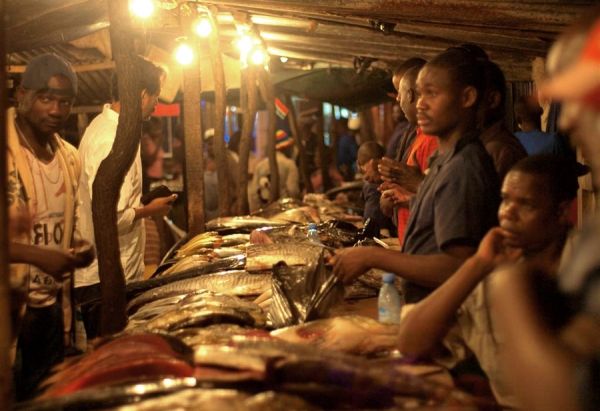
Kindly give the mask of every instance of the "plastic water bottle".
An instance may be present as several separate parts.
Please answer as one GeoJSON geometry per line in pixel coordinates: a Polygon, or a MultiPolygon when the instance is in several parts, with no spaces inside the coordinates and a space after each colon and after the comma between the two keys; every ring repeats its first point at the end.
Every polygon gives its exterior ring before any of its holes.
{"type": "Polygon", "coordinates": [[[391,273],[385,273],[383,276],[383,284],[380,290],[378,298],[378,316],[379,322],[387,324],[399,324],[400,320],[400,312],[402,304],[402,300],[398,292],[394,285],[395,275],[391,273]]]}
{"type": "Polygon", "coordinates": [[[315,223],[310,223],[308,226],[307,236],[308,240],[312,243],[321,245],[322,244],[318,233],[317,226],[315,223]]]}

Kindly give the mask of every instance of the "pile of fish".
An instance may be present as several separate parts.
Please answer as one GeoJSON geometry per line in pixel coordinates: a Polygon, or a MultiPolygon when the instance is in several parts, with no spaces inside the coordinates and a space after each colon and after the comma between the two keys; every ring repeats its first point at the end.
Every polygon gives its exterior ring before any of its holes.
{"type": "Polygon", "coordinates": [[[320,350],[279,340],[257,339],[240,339],[229,345],[206,345],[195,350],[194,361],[199,370],[196,374],[198,379],[202,379],[203,372],[208,375],[206,381],[213,381],[212,369],[225,373],[243,372],[246,378],[262,382],[265,388],[300,396],[314,405],[328,409],[371,409],[395,407],[400,408],[409,406],[413,408],[431,405],[464,405],[473,404],[473,399],[467,395],[445,386],[427,382],[415,377],[399,372],[392,363],[386,366],[379,363],[375,364],[359,357],[345,355],[334,351],[320,350]]]}
{"type": "Polygon", "coordinates": [[[332,216],[345,214],[337,205],[320,198],[309,204],[289,199],[281,200],[251,216],[219,218],[207,224],[208,231],[180,243],[169,252],[151,279],[127,285],[128,328],[120,335],[103,341],[85,355],[67,363],[46,382],[46,389],[40,400],[21,405],[21,409],[117,409],[123,411],[168,410],[252,410],[393,409],[451,407],[456,410],[474,409],[474,400],[460,392],[401,373],[392,362],[375,364],[365,357],[389,352],[395,349],[397,329],[364,317],[352,316],[322,319],[331,305],[349,295],[355,298],[374,295],[380,287],[380,274],[373,273],[345,290],[325,262],[333,248],[354,245],[361,233],[350,223],[334,220],[332,216]],[[318,223],[321,245],[307,241],[307,223],[318,223]],[[258,296],[261,303],[269,299],[268,311],[252,301],[258,296]]]}
{"type": "Polygon", "coordinates": [[[171,332],[193,327],[197,328],[215,324],[234,324],[252,327],[264,327],[266,323],[266,315],[258,305],[248,301],[243,300],[232,295],[221,294],[204,290],[157,300],[152,303],[145,305],[129,318],[128,329],[140,329],[155,332],[171,332]]]}
{"type": "Polygon", "coordinates": [[[147,291],[139,295],[129,302],[127,309],[130,314],[134,313],[143,306],[149,303],[169,297],[184,296],[192,292],[203,290],[236,296],[245,297],[251,297],[260,295],[268,289],[271,285],[271,273],[257,273],[253,274],[243,270],[233,270],[208,274],[183,280],[173,282],[147,291]]]}
{"type": "Polygon", "coordinates": [[[195,368],[189,363],[191,350],[185,345],[177,340],[154,334],[145,333],[125,335],[115,338],[99,346],[50,378],[45,384],[49,386],[40,399],[54,398],[79,391],[91,387],[148,379],[193,377],[195,368]]]}

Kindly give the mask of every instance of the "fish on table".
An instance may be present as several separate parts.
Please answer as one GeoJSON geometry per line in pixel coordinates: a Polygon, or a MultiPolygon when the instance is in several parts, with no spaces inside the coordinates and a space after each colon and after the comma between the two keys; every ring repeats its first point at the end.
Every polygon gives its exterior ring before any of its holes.
{"type": "Polygon", "coordinates": [[[271,273],[259,273],[253,274],[243,270],[232,270],[222,272],[202,275],[202,276],[177,281],[149,290],[139,295],[129,302],[127,309],[128,313],[132,314],[142,306],[153,301],[171,296],[203,290],[238,296],[258,296],[271,287],[271,273]]]}
{"type": "Polygon", "coordinates": [[[144,333],[119,336],[106,343],[99,346],[62,371],[52,377],[53,382],[40,398],[53,398],[72,393],[91,387],[125,382],[137,379],[142,375],[147,379],[193,377],[194,369],[189,363],[185,349],[189,349],[180,342],[160,335],[144,333]]]}
{"type": "Polygon", "coordinates": [[[258,216],[246,215],[248,216],[219,217],[206,223],[206,229],[215,231],[224,230],[238,230],[250,232],[254,229],[263,227],[283,226],[289,224],[285,222],[274,221],[258,216]]]}
{"type": "Polygon", "coordinates": [[[398,342],[398,326],[382,324],[371,318],[355,315],[316,320],[299,325],[273,330],[270,335],[289,342],[304,344],[322,349],[338,351],[350,354],[366,355],[395,350],[398,342]]]}
{"type": "Polygon", "coordinates": [[[323,250],[321,246],[312,244],[307,242],[291,242],[287,243],[259,244],[254,244],[248,247],[246,253],[246,270],[252,272],[256,271],[271,270],[274,265],[282,261],[290,266],[314,264],[318,262],[323,250]]]}

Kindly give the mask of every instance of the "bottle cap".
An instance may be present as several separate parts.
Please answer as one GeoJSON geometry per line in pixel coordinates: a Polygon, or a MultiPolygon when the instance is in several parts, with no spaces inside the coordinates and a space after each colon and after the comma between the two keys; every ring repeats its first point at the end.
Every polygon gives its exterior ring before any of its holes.
{"type": "Polygon", "coordinates": [[[393,284],[395,280],[395,274],[391,273],[384,273],[382,277],[384,283],[391,284],[393,284]]]}

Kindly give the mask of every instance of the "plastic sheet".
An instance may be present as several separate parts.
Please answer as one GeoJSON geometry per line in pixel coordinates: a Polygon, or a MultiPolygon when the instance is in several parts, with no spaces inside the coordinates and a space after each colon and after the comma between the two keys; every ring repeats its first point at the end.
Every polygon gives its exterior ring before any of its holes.
{"type": "Polygon", "coordinates": [[[273,299],[269,312],[269,317],[273,326],[277,328],[304,323],[310,320],[325,317],[330,307],[342,301],[344,294],[344,289],[342,285],[324,263],[323,251],[322,249],[317,260],[305,266],[291,267],[282,262],[274,266],[272,283],[273,299]]]}

